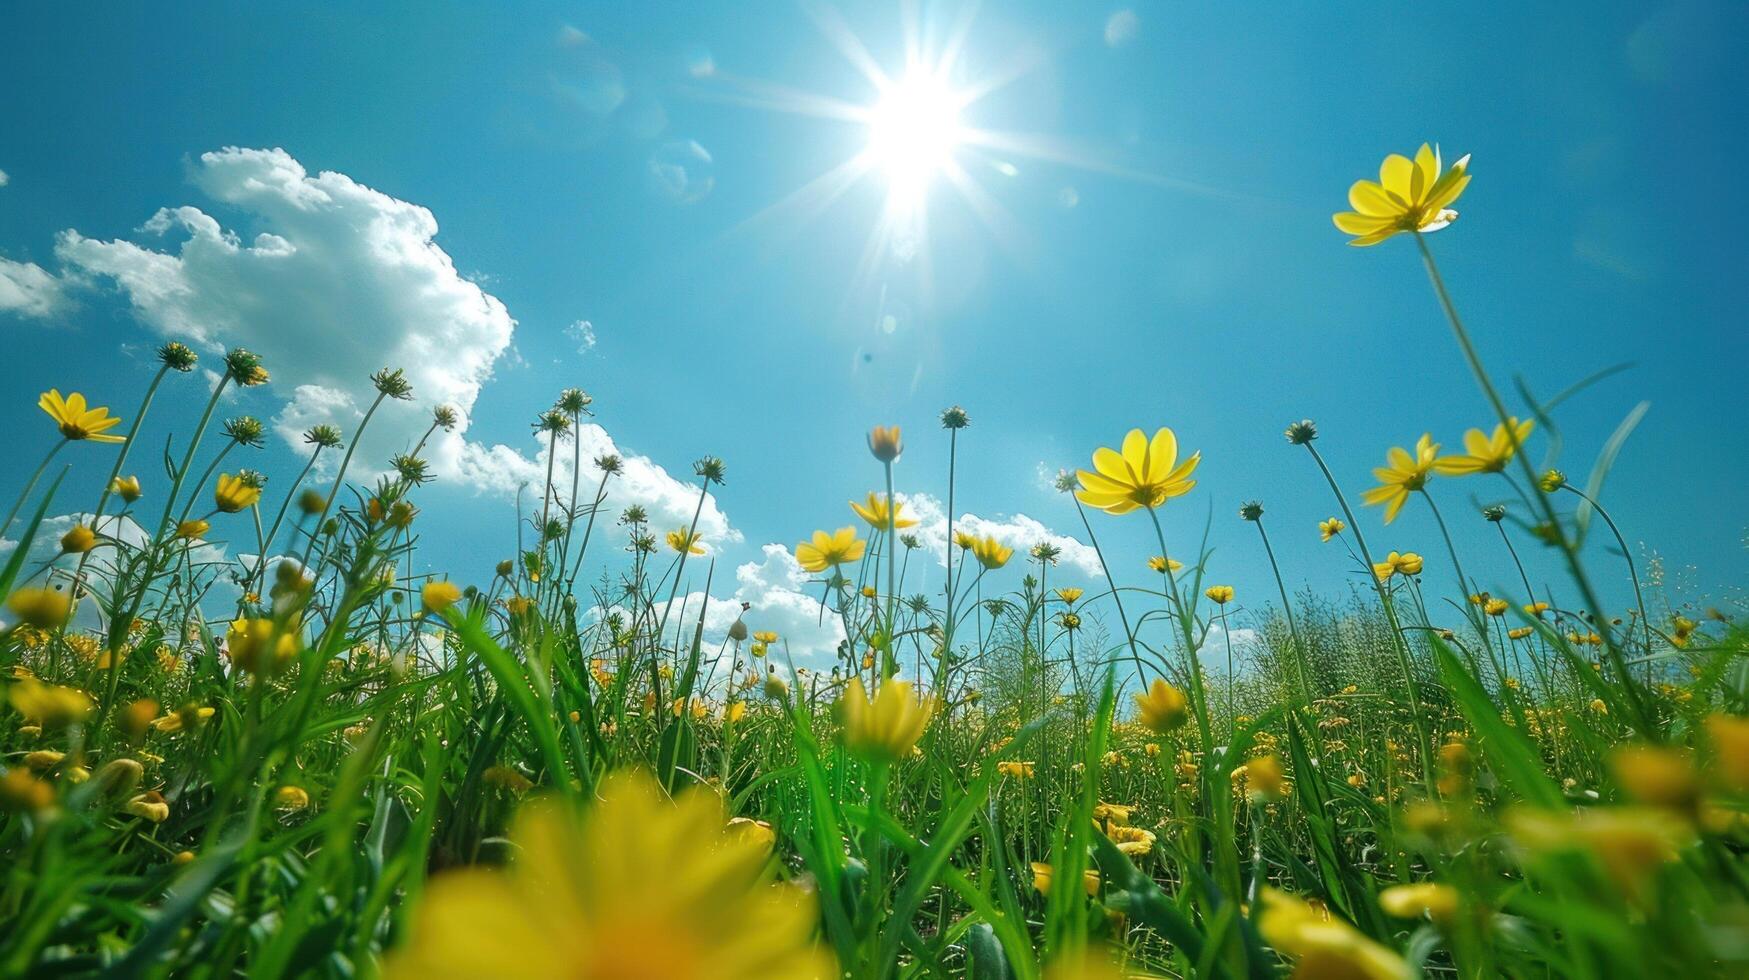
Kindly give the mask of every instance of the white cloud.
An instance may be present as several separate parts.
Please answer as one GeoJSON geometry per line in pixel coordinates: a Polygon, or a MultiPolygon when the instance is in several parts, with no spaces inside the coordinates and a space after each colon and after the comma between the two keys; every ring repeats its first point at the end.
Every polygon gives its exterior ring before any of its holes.
{"type": "Polygon", "coordinates": [[[21,316],[46,317],[61,309],[67,300],[62,281],[36,264],[11,260],[0,257],[0,313],[14,313],[21,316]]]}
{"type": "Polygon", "coordinates": [[[4,171],[0,169],[0,188],[8,185],[10,181],[9,175],[4,171]]]}
{"type": "Polygon", "coordinates": [[[1104,39],[1108,46],[1117,47],[1127,43],[1133,39],[1139,31],[1140,21],[1138,16],[1132,9],[1122,9],[1110,15],[1104,29],[1104,39]]]}
{"type": "MultiPolygon", "coordinates": [[[[990,536],[1018,552],[1014,560],[1021,560],[1034,545],[1047,542],[1060,549],[1059,563],[1093,577],[1103,575],[1096,550],[1072,536],[1058,533],[1036,519],[1023,514],[1004,515],[988,518],[963,512],[956,523],[956,529],[980,536],[990,536]]],[[[948,531],[944,507],[938,499],[929,494],[907,495],[899,492],[898,497],[907,516],[917,520],[918,526],[908,530],[920,538],[925,548],[943,563],[947,560],[948,531]]]]}
{"type": "MultiPolygon", "coordinates": [[[[277,391],[291,396],[273,422],[287,442],[302,451],[301,432],[324,421],[350,434],[376,394],[367,376],[381,366],[404,368],[415,392],[413,404],[387,400],[372,419],[358,458],[361,473],[412,447],[429,426],[429,408],[446,403],[463,417],[454,433],[437,432],[424,449],[435,475],[511,496],[523,482],[541,488],[545,456],[467,440],[468,416],[501,357],[509,353],[516,322],[501,301],[458,272],[451,257],[435,241],[438,224],[431,212],[328,170],[312,176],[285,150],[232,148],[203,154],[191,169],[192,183],[212,199],[235,209],[256,234],[250,242],[196,206],[161,209],[139,229],[144,234],[181,240],[159,251],[125,240],[97,241],[70,230],[61,234],[56,252],[70,271],[113,280],[144,324],[166,336],[199,344],[211,352],[242,345],[263,356],[277,391]]],[[[697,492],[645,457],[627,454],[626,474],[615,480],[616,500],[644,503],[664,523],[690,519],[697,492]]],[[[584,427],[584,458],[621,451],[598,425],[584,427]]],[[[711,500],[700,523],[719,540],[739,540],[711,500]]],[[[560,463],[568,476],[569,453],[562,447],[560,463]]]]}
{"type": "Polygon", "coordinates": [[[566,336],[578,344],[577,351],[580,354],[587,354],[596,346],[597,340],[592,322],[587,320],[577,320],[565,328],[566,336]]]}
{"type": "MultiPolygon", "coordinates": [[[[28,576],[46,567],[46,577],[33,578],[32,585],[54,584],[64,588],[81,558],[77,555],[64,553],[60,546],[61,537],[76,524],[92,524],[91,515],[85,511],[45,517],[39,525],[26,556],[25,569],[28,576]]],[[[108,540],[118,541],[130,548],[140,548],[148,542],[149,536],[139,524],[127,516],[107,515],[92,526],[105,542],[87,555],[84,579],[93,592],[104,593],[117,570],[117,550],[108,540]]],[[[230,570],[220,528],[210,536],[221,541],[202,540],[190,546],[189,557],[191,566],[199,570],[203,581],[213,581],[215,594],[236,595],[226,575],[230,570]]],[[[96,603],[86,602],[80,605],[72,626],[82,629],[96,628],[100,625],[96,603]]],[[[0,561],[5,561],[18,546],[18,539],[0,539],[0,561]]],[[[13,530],[22,530],[16,523],[13,530]]]]}

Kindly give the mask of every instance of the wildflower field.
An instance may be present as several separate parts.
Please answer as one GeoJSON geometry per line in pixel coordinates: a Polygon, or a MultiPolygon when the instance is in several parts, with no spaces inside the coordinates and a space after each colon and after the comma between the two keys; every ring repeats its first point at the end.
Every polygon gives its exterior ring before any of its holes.
{"type": "MultiPolygon", "coordinates": [[[[836,659],[797,664],[785,638],[748,612],[708,643],[703,610],[675,600],[700,572],[700,516],[731,464],[698,459],[692,523],[657,527],[644,506],[603,507],[625,464],[617,455],[546,466],[492,575],[475,581],[416,572],[428,440],[458,422],[454,409],[433,408],[425,436],[388,460],[353,455],[380,405],[419,398],[402,365],[358,365],[376,394],[354,430],[313,426],[301,475],[282,486],[248,467],[264,424],[223,414],[232,390],[273,384],[273,365],[247,350],[164,343],[144,391],[42,391],[40,425],[14,434],[0,583],[0,976],[300,976],[665,978],[1546,977],[1742,977],[1749,968],[1749,636],[1736,609],[1681,612],[1649,585],[1593,481],[1571,481],[1558,467],[1606,473],[1619,439],[1594,463],[1559,444],[1561,396],[1539,402],[1494,380],[1439,272],[1438,252],[1471,172],[1426,144],[1353,184],[1334,224],[1356,246],[1419,250],[1431,295],[1406,326],[1425,344],[1456,344],[1491,412],[1466,433],[1380,449],[1373,483],[1356,485],[1325,464],[1314,420],[1287,421],[1278,490],[1328,501],[1318,528],[1275,528],[1258,502],[1238,508],[1272,567],[1284,537],[1356,572],[1367,587],[1349,601],[1301,594],[1275,570],[1276,595],[1247,597],[1259,640],[1234,659],[1235,592],[1204,541],[1170,539],[1160,514],[1196,500],[1198,467],[1223,447],[1182,445],[1170,418],[1112,420],[1111,439],[1059,480],[1093,549],[1122,538],[1147,542],[1149,586],[1106,566],[1103,588],[1054,584],[1052,544],[1025,553],[972,529],[954,532],[943,582],[918,590],[915,524],[900,495],[926,489],[953,503],[956,475],[896,467],[909,443],[977,439],[966,409],[943,410],[940,430],[867,429],[867,496],[843,511],[843,525],[793,529],[819,617],[843,627],[836,659]],[[1382,530],[1407,508],[1493,524],[1498,546],[1466,555],[1446,536],[1387,552],[1382,530]],[[177,418],[154,405],[162,387],[210,385],[201,414],[177,418]],[[277,559],[214,566],[201,549],[219,535],[277,559]],[[1492,595],[1464,567],[1511,568],[1523,588],[1492,595]],[[1520,560],[1528,552],[1559,557],[1564,576],[1534,584],[1520,560]],[[72,456],[108,469],[96,485],[66,479],[72,456]],[[79,515],[40,562],[47,517],[79,515]],[[1465,587],[1451,596],[1422,590],[1431,566],[1465,587]]],[[[537,436],[553,448],[574,437],[595,406],[574,388],[533,409],[537,436]]]]}

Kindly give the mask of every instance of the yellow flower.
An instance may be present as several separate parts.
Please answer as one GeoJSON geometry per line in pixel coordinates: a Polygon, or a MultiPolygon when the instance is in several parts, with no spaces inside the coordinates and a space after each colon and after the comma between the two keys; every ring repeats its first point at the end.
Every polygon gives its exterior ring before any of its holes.
{"type": "Polygon", "coordinates": [[[226,653],[233,663],[243,670],[258,675],[271,675],[295,657],[299,646],[295,627],[288,626],[284,631],[279,630],[271,618],[238,618],[231,623],[225,638],[226,653]]]}
{"type": "Polygon", "coordinates": [[[1235,592],[1233,586],[1223,585],[1215,585],[1206,589],[1204,594],[1210,600],[1220,605],[1224,605],[1234,600],[1235,592]]]}
{"type": "Polygon", "coordinates": [[[1169,570],[1175,573],[1183,568],[1183,563],[1175,559],[1169,559],[1163,556],[1156,555],[1149,558],[1147,562],[1148,567],[1157,573],[1165,574],[1169,570]]]}
{"type": "Polygon", "coordinates": [[[1117,846],[1119,851],[1132,858],[1150,854],[1157,838],[1153,832],[1140,828],[1123,825],[1113,825],[1106,828],[1106,834],[1117,846]]]}
{"type": "Polygon", "coordinates": [[[849,505],[853,511],[874,529],[887,529],[890,518],[893,522],[895,528],[906,528],[916,526],[918,521],[905,516],[903,501],[890,509],[885,494],[868,493],[866,505],[850,500],[849,505]]]}
{"type": "Polygon", "coordinates": [[[769,854],[776,841],[775,829],[769,822],[745,817],[736,817],[729,820],[726,825],[726,831],[729,839],[748,846],[760,848],[763,852],[769,854]]]}
{"type": "Polygon", "coordinates": [[[973,540],[969,547],[975,559],[987,570],[999,569],[1012,557],[1013,549],[1004,545],[994,537],[984,536],[973,540]]]}
{"type": "Polygon", "coordinates": [[[126,812],[154,823],[162,823],[168,818],[170,809],[167,801],[160,792],[154,790],[132,797],[125,806],[126,812]]]}
{"type": "Polygon", "coordinates": [[[907,757],[923,733],[936,707],[935,700],[929,697],[919,699],[908,682],[889,679],[882,682],[874,699],[868,699],[860,678],[853,678],[840,702],[843,726],[843,740],[848,750],[874,761],[893,762],[907,757]]]}
{"type": "Polygon", "coordinates": [[[1490,437],[1478,429],[1469,429],[1464,436],[1465,453],[1438,458],[1434,467],[1440,474],[1461,475],[1502,472],[1514,454],[1513,434],[1519,446],[1523,444],[1534,427],[1534,420],[1520,421],[1514,416],[1511,420],[1513,432],[1510,436],[1505,424],[1497,424],[1490,437]]]}
{"type": "Polygon", "coordinates": [[[158,719],[152,723],[153,728],[162,733],[173,733],[185,730],[191,730],[204,726],[216,713],[216,709],[210,706],[202,707],[191,703],[175,712],[158,719]]]}
{"type": "Polygon", "coordinates": [[[1035,762],[1029,761],[999,761],[996,765],[997,772],[1001,775],[1018,779],[1031,779],[1035,777],[1035,762]]]}
{"type": "Polygon", "coordinates": [[[13,685],[7,695],[11,703],[29,723],[35,723],[46,729],[53,730],[84,721],[89,715],[93,706],[92,700],[84,692],[71,688],[45,684],[32,677],[26,676],[13,685]]]}
{"type": "Polygon", "coordinates": [[[1414,975],[1405,961],[1395,952],[1368,938],[1346,922],[1334,918],[1299,898],[1265,885],[1260,896],[1261,914],[1260,930],[1264,940],[1279,951],[1297,959],[1292,976],[1296,980],[1405,980],[1414,975]]]}
{"type": "Polygon", "coordinates": [[[1400,918],[1417,918],[1424,915],[1435,922],[1448,922],[1455,916],[1458,906],[1459,895],[1452,886],[1431,882],[1421,882],[1387,887],[1380,892],[1378,898],[1380,908],[1388,914],[1400,918]]]}
{"type": "Polygon", "coordinates": [[[854,526],[846,526],[831,533],[821,530],[814,531],[811,542],[799,543],[795,550],[796,559],[803,569],[812,573],[822,572],[829,568],[859,560],[865,552],[866,542],[856,537],[854,526]]]}
{"type": "Polygon", "coordinates": [[[780,639],[779,634],[773,631],[757,631],[752,634],[753,639],[757,642],[768,646],[777,643],[780,639]]]}
{"type": "Polygon", "coordinates": [[[901,431],[899,426],[874,426],[868,436],[868,444],[872,454],[881,462],[892,462],[902,453],[901,431]]]}
{"type": "Polygon", "coordinates": [[[1392,447],[1387,454],[1387,466],[1373,469],[1374,477],[1380,481],[1380,486],[1366,490],[1362,495],[1363,502],[1369,506],[1381,504],[1386,505],[1385,524],[1392,522],[1409,498],[1410,493],[1421,490],[1433,472],[1437,459],[1439,444],[1431,442],[1431,435],[1424,433],[1416,443],[1414,456],[1401,447],[1392,447]]]}
{"type": "Polygon", "coordinates": [[[1532,854],[1567,853],[1590,853],[1617,887],[1630,897],[1637,896],[1648,878],[1660,865],[1677,861],[1680,850],[1691,842],[1694,833],[1685,820],[1665,810],[1630,807],[1597,807],[1574,813],[1521,809],[1507,814],[1506,826],[1519,845],[1532,854]]]}
{"type": "Polygon", "coordinates": [[[492,786],[510,793],[521,794],[533,788],[533,782],[520,772],[512,767],[501,765],[496,765],[487,768],[482,774],[483,781],[492,786]]]}
{"type": "Polygon", "coordinates": [[[1150,742],[1143,745],[1144,754],[1150,758],[1156,758],[1161,753],[1161,747],[1158,743],[1150,742]]]}
{"type": "Polygon", "coordinates": [[[1076,587],[1064,587],[1057,590],[1058,597],[1065,603],[1072,606],[1081,598],[1084,593],[1083,589],[1076,587]]]}
{"type": "Polygon", "coordinates": [[[142,495],[141,485],[137,476],[116,476],[109,485],[110,492],[122,498],[125,502],[130,503],[137,501],[142,495]]]}
{"type": "Polygon", "coordinates": [[[1423,570],[1424,560],[1416,552],[1400,553],[1393,551],[1388,553],[1385,562],[1375,563],[1373,567],[1375,574],[1381,582],[1389,580],[1393,575],[1400,574],[1407,576],[1418,575],[1423,570]]]}
{"type": "Polygon", "coordinates": [[[262,493],[260,488],[251,484],[239,475],[221,474],[214,491],[215,506],[221,511],[227,513],[235,513],[254,505],[260,500],[262,493]]]}
{"type": "Polygon", "coordinates": [[[1247,788],[1252,794],[1267,799],[1277,799],[1284,795],[1287,786],[1284,772],[1280,758],[1273,754],[1268,754],[1249,760],[1246,764],[1246,780],[1247,788]]]}
{"type": "Polygon", "coordinates": [[[177,537],[186,541],[192,541],[202,538],[210,529],[210,523],[202,519],[182,520],[177,526],[175,533],[177,537]]]}
{"type": "Polygon", "coordinates": [[[1141,429],[1132,429],[1125,437],[1120,452],[1106,447],[1097,448],[1092,457],[1094,471],[1077,470],[1080,487],[1076,495],[1081,502],[1112,514],[1124,514],[1139,507],[1156,508],[1168,499],[1188,493],[1196,484],[1190,477],[1200,462],[1200,452],[1194,453],[1181,464],[1177,461],[1178,449],[1176,436],[1170,428],[1160,427],[1150,441],[1141,429]]]}
{"type": "Polygon", "coordinates": [[[697,788],[670,802],[647,775],[621,772],[603,779],[596,804],[579,820],[558,801],[538,801],[522,808],[511,832],[519,855],[508,870],[464,869],[436,876],[427,888],[402,951],[390,959],[386,973],[390,979],[459,980],[508,975],[530,978],[665,978],[669,980],[813,980],[837,973],[827,953],[812,941],[818,920],[815,899],[798,889],[764,883],[769,846],[750,834],[730,830],[717,795],[697,788]]]}
{"type": "Polygon", "coordinates": [[[1713,748],[1713,769],[1725,787],[1735,792],[1749,792],[1749,718],[1718,713],[1707,716],[1704,723],[1713,748]]]}
{"type": "Polygon", "coordinates": [[[1160,734],[1166,734],[1184,725],[1189,718],[1189,708],[1187,699],[1182,691],[1158,677],[1152,683],[1146,693],[1132,695],[1137,705],[1139,722],[1146,728],[1160,734]]]}
{"type": "Polygon", "coordinates": [[[1349,201],[1354,211],[1335,213],[1333,220],[1338,230],[1356,236],[1349,244],[1357,246],[1373,245],[1401,232],[1433,232],[1444,228],[1457,218],[1457,213],[1448,207],[1462,194],[1470,179],[1467,167],[1470,158],[1467,154],[1446,170],[1437,149],[1423,143],[1413,161],[1398,154],[1388,155],[1380,166],[1380,181],[1359,180],[1349,190],[1349,201]]]}
{"type": "Polygon", "coordinates": [[[52,588],[25,588],[14,591],[7,599],[7,607],[22,624],[40,629],[55,629],[67,621],[71,609],[69,597],[63,592],[52,588]]]}
{"type": "Polygon", "coordinates": [[[25,766],[16,766],[9,769],[0,779],[0,810],[28,812],[43,810],[52,805],[55,799],[55,790],[51,783],[35,776],[25,766]]]}
{"type": "Polygon", "coordinates": [[[977,542],[978,538],[970,533],[962,530],[956,530],[953,535],[953,540],[955,545],[963,549],[968,550],[972,549],[977,542]]]}
{"type": "Polygon", "coordinates": [[[1534,631],[1532,627],[1525,626],[1509,629],[1507,634],[1510,639],[1517,640],[1529,637],[1534,631]]]}
{"type": "Polygon", "coordinates": [[[1348,525],[1344,524],[1339,516],[1318,522],[1318,536],[1320,540],[1327,541],[1344,531],[1348,530],[1348,525]]]}
{"type": "Polygon", "coordinates": [[[1650,805],[1685,811],[1692,807],[1700,792],[1699,778],[1687,750],[1649,745],[1619,746],[1611,752],[1608,760],[1610,769],[1617,783],[1635,800],[1650,805]]]}
{"type": "MultiPolygon", "coordinates": [[[[1051,865],[1043,862],[1031,862],[1030,866],[1033,873],[1033,887],[1042,895],[1048,895],[1052,884],[1054,871],[1051,865]]],[[[1091,897],[1097,893],[1100,877],[1097,869],[1088,868],[1083,871],[1083,884],[1087,895],[1091,897]]]]}
{"type": "Polygon", "coordinates": [[[61,434],[68,440],[88,440],[109,443],[125,443],[123,436],[102,434],[121,423],[121,418],[109,416],[107,407],[87,407],[84,395],[75,392],[63,398],[56,389],[52,389],[39,397],[39,407],[55,421],[61,434]]]}
{"type": "Polygon", "coordinates": [[[1545,602],[1533,602],[1522,607],[1523,611],[1530,615],[1539,617],[1550,608],[1549,604],[1545,602]]]}
{"type": "Polygon", "coordinates": [[[701,555],[706,552],[698,540],[699,534],[695,531],[690,533],[684,528],[678,528],[667,533],[666,540],[669,547],[677,553],[693,555],[701,555]]]}
{"type": "Polygon", "coordinates": [[[1489,599],[1484,602],[1483,607],[1484,611],[1487,615],[1496,617],[1504,615],[1509,608],[1510,604],[1505,600],[1501,599],[1489,599]]]}
{"type": "Polygon", "coordinates": [[[60,541],[62,552],[68,554],[81,554],[88,553],[96,547],[97,541],[96,533],[90,526],[83,524],[76,524],[63,535],[60,541]]]}
{"type": "Polygon", "coordinates": [[[276,807],[282,811],[291,812],[306,809],[310,804],[309,794],[303,788],[293,785],[284,785],[275,790],[274,799],[276,807]]]}
{"type": "Polygon", "coordinates": [[[427,581],[421,589],[422,606],[429,612],[440,613],[461,599],[462,592],[460,588],[450,581],[427,581]]]}

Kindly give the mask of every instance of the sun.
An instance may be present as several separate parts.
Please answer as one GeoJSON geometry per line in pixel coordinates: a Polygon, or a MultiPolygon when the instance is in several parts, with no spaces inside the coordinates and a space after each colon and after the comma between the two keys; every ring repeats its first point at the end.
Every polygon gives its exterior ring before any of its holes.
{"type": "Polygon", "coordinates": [[[884,174],[895,197],[912,198],[924,193],[932,179],[953,165],[955,152],[967,135],[959,119],[962,99],[940,75],[915,67],[898,80],[883,84],[879,99],[867,112],[868,143],[865,153],[870,165],[884,174]]]}

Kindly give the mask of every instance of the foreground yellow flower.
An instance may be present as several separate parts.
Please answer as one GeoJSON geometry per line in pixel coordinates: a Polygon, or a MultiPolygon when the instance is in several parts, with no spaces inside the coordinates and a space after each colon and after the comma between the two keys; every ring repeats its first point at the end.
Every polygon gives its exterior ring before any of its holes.
{"type": "Polygon", "coordinates": [[[1595,858],[1609,879],[1628,897],[1637,897],[1658,867],[1678,860],[1681,850],[1693,841],[1693,830],[1686,820],[1664,809],[1622,806],[1616,807],[1596,807],[1570,813],[1528,809],[1519,809],[1506,815],[1506,827],[1520,846],[1533,855],[1585,852],[1595,858]]]}
{"type": "Polygon", "coordinates": [[[1331,517],[1319,523],[1321,541],[1327,542],[1344,531],[1347,526],[1343,521],[1335,517],[1331,517]]]}
{"type": "Polygon", "coordinates": [[[795,550],[796,559],[803,569],[812,573],[822,572],[829,568],[860,560],[866,549],[866,542],[856,537],[854,526],[846,526],[829,533],[820,529],[814,532],[811,541],[798,544],[795,550]]]}
{"type": "Polygon", "coordinates": [[[874,699],[869,700],[860,678],[853,678],[840,702],[844,744],[850,751],[873,761],[891,763],[908,756],[926,728],[936,708],[936,701],[930,697],[918,698],[910,683],[891,679],[882,682],[874,699]]]}
{"type": "Polygon", "coordinates": [[[81,554],[88,553],[96,547],[98,539],[96,533],[90,526],[83,524],[76,524],[63,535],[60,542],[62,552],[68,554],[81,554]]]}
{"type": "Polygon", "coordinates": [[[767,847],[759,836],[730,830],[718,796],[699,788],[669,801],[647,775],[621,772],[602,780],[598,800],[579,821],[557,801],[537,800],[521,809],[511,834],[519,856],[507,870],[467,869],[435,876],[413,918],[406,946],[387,963],[388,978],[476,980],[481,977],[702,980],[824,980],[838,973],[828,954],[813,942],[817,918],[814,898],[796,888],[766,883],[767,847]]]}
{"type": "Polygon", "coordinates": [[[1162,679],[1154,679],[1146,693],[1133,695],[1138,711],[1138,719],[1143,726],[1159,734],[1166,734],[1182,726],[1189,718],[1188,700],[1182,691],[1162,679]]]}
{"type": "Polygon", "coordinates": [[[176,527],[175,536],[186,541],[195,541],[205,535],[210,529],[210,524],[204,519],[190,519],[181,521],[176,527]]]}
{"type": "Polygon", "coordinates": [[[1456,915],[1459,899],[1457,891],[1452,886],[1433,882],[1412,883],[1384,888],[1378,895],[1379,906],[1386,913],[1399,918],[1417,918],[1424,915],[1436,923],[1448,922],[1456,915]]]}
{"type": "Polygon", "coordinates": [[[239,475],[221,474],[214,491],[215,506],[221,511],[227,513],[236,513],[256,504],[260,500],[262,493],[260,487],[254,485],[239,475]]]}
{"type": "Polygon", "coordinates": [[[138,500],[142,494],[141,484],[137,476],[116,476],[109,485],[109,491],[122,498],[123,502],[132,503],[138,500]]]}
{"type": "Polygon", "coordinates": [[[440,613],[459,600],[462,594],[461,589],[450,581],[429,581],[422,586],[421,595],[423,608],[430,612],[440,613]]]}
{"type": "Polygon", "coordinates": [[[1457,218],[1457,213],[1449,209],[1471,181],[1466,169],[1470,158],[1467,154],[1445,170],[1437,148],[1422,144],[1413,161],[1398,154],[1388,155],[1380,166],[1380,181],[1359,180],[1349,190],[1349,201],[1354,211],[1336,213],[1332,219],[1339,230],[1356,237],[1349,244],[1357,246],[1373,245],[1401,232],[1433,232],[1444,228],[1457,218]]]}
{"type": "Polygon", "coordinates": [[[1266,886],[1260,897],[1260,930],[1264,940],[1277,950],[1297,959],[1292,977],[1298,980],[1406,980],[1414,974],[1401,956],[1364,935],[1348,923],[1334,918],[1296,897],[1266,886]]]}
{"type": "MultiPolygon", "coordinates": [[[[1048,895],[1053,881],[1054,870],[1051,864],[1034,861],[1030,866],[1033,873],[1033,888],[1042,895],[1048,895]]],[[[1094,896],[1098,890],[1100,879],[1098,869],[1088,868],[1083,871],[1083,885],[1088,896],[1094,896]]]]}
{"type": "Polygon", "coordinates": [[[972,540],[967,547],[982,567],[988,570],[1000,569],[1013,556],[1013,549],[1004,545],[994,537],[984,536],[972,540]]]}
{"type": "Polygon", "coordinates": [[[120,424],[121,419],[109,415],[106,407],[88,407],[84,395],[75,392],[63,398],[57,389],[52,389],[39,397],[39,407],[54,420],[61,434],[68,440],[86,440],[109,443],[125,443],[123,436],[102,434],[120,424]]]}
{"type": "Polygon", "coordinates": [[[1438,473],[1450,475],[1464,475],[1502,472],[1515,453],[1514,440],[1521,446],[1534,428],[1534,420],[1519,420],[1513,416],[1510,435],[1505,424],[1497,424],[1490,436],[1477,429],[1468,429],[1464,436],[1465,453],[1440,457],[1434,465],[1438,473]]]}
{"type": "Polygon", "coordinates": [[[226,653],[233,663],[243,670],[256,675],[269,675],[275,673],[296,656],[299,645],[295,626],[280,630],[271,618],[238,618],[231,623],[225,638],[226,653]]]}
{"type": "Polygon", "coordinates": [[[1146,563],[1150,569],[1157,573],[1164,574],[1169,570],[1175,573],[1183,568],[1183,563],[1175,559],[1169,559],[1163,556],[1156,555],[1149,558],[1146,563]]]}
{"type": "Polygon", "coordinates": [[[82,692],[71,688],[45,684],[28,675],[11,686],[7,696],[14,708],[30,723],[52,730],[83,721],[90,713],[93,707],[92,699],[82,692]]]}
{"type": "Polygon", "coordinates": [[[853,511],[873,528],[879,530],[887,529],[891,518],[894,528],[909,528],[917,525],[917,520],[905,516],[903,501],[890,509],[885,494],[868,493],[866,505],[850,500],[849,505],[853,511]]]}
{"type": "Polygon", "coordinates": [[[52,588],[39,587],[18,589],[7,598],[7,607],[18,619],[20,623],[41,629],[53,629],[67,622],[71,608],[70,600],[66,593],[52,588]]]}
{"type": "Polygon", "coordinates": [[[1420,574],[1424,567],[1424,559],[1415,552],[1400,553],[1393,551],[1387,554],[1385,561],[1374,564],[1373,568],[1376,576],[1382,582],[1387,581],[1393,576],[1398,574],[1412,576],[1420,574]]]}
{"type": "Polygon", "coordinates": [[[706,552],[699,542],[699,533],[695,531],[690,533],[684,528],[677,528],[666,533],[666,542],[671,549],[678,553],[692,555],[701,555],[706,552]]]}
{"type": "Polygon", "coordinates": [[[1414,456],[1401,447],[1392,447],[1387,454],[1387,466],[1373,469],[1374,477],[1380,481],[1380,486],[1363,491],[1362,500],[1369,506],[1382,504],[1386,506],[1385,523],[1392,523],[1411,493],[1422,490],[1434,470],[1440,445],[1432,442],[1430,434],[1424,433],[1416,443],[1414,456]]]}
{"type": "Polygon", "coordinates": [[[1160,427],[1150,440],[1141,429],[1133,429],[1126,435],[1120,451],[1103,447],[1096,449],[1092,457],[1094,471],[1078,470],[1076,475],[1080,485],[1076,495],[1081,502],[1112,514],[1124,514],[1141,507],[1156,508],[1168,499],[1188,493],[1196,484],[1190,477],[1200,462],[1200,451],[1179,464],[1177,438],[1170,428],[1160,427]]]}

